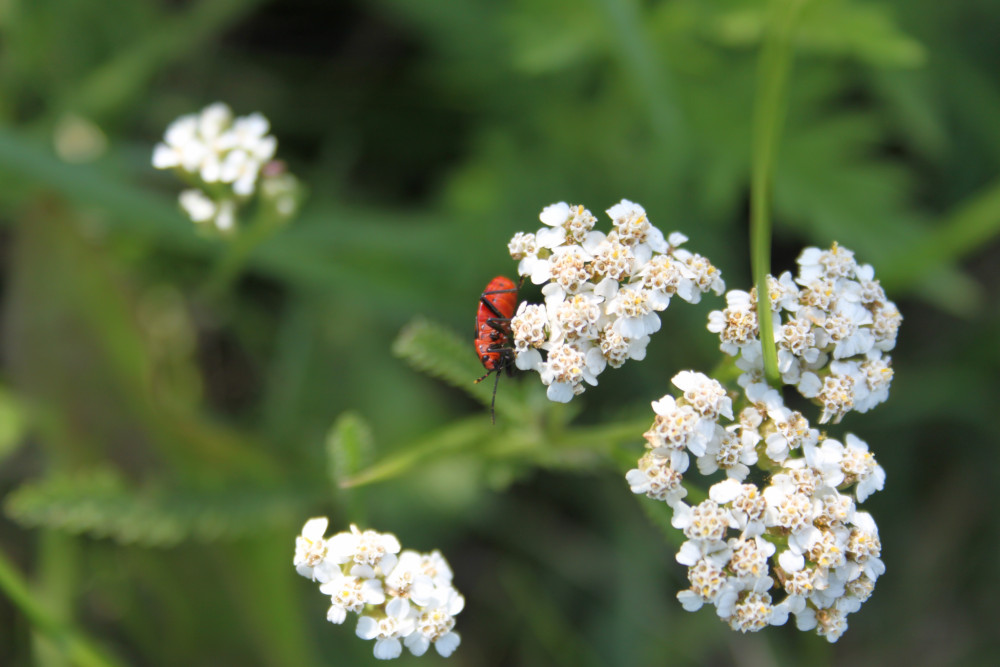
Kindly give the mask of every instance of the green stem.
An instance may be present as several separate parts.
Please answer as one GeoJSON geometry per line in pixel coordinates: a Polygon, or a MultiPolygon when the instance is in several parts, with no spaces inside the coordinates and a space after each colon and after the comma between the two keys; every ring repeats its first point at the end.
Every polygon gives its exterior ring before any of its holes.
{"type": "MultiPolygon", "coordinates": [[[[80,561],[78,554],[78,546],[76,538],[64,532],[50,529],[39,530],[38,554],[32,591],[34,596],[45,608],[51,617],[61,623],[69,622],[72,615],[72,600],[77,578],[77,567],[80,561]]],[[[68,660],[49,637],[35,630],[33,645],[34,656],[37,664],[49,667],[57,667],[69,664],[68,660]]]]}
{"type": "Polygon", "coordinates": [[[772,386],[780,386],[767,277],[770,272],[771,204],[775,158],[787,107],[787,87],[792,61],[791,39],[798,14],[806,0],[772,0],[770,16],[758,63],[758,79],[754,110],[751,188],[751,225],[750,238],[752,272],[757,291],[757,304],[763,355],[765,377],[772,386]]]}
{"type": "Polygon", "coordinates": [[[4,554],[0,551],[0,588],[28,620],[37,631],[48,638],[73,664],[85,667],[118,667],[119,663],[99,650],[82,634],[67,624],[58,620],[36,600],[22,576],[4,554]]]}
{"type": "Polygon", "coordinates": [[[229,243],[213,270],[204,288],[203,293],[207,300],[212,301],[224,295],[242,272],[254,250],[276,232],[282,225],[282,221],[275,215],[263,214],[244,229],[238,230],[235,238],[229,243]]]}

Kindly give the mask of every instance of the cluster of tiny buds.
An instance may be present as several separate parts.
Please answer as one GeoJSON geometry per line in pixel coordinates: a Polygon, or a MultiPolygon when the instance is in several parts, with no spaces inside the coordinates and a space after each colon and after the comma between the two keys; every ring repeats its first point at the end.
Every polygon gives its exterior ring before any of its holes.
{"type": "Polygon", "coordinates": [[[363,639],[375,640],[374,656],[380,660],[400,657],[404,645],[416,656],[423,655],[432,644],[441,656],[449,657],[460,644],[460,636],[454,631],[455,617],[464,607],[464,598],[452,587],[452,572],[447,562],[439,552],[423,554],[408,550],[400,552],[401,545],[395,536],[370,530],[362,531],[352,524],[350,530],[325,538],[328,519],[322,517],[308,520],[297,538],[293,563],[298,573],[320,584],[319,590],[330,597],[331,603],[326,618],[334,624],[343,624],[349,611],[359,615],[355,634],[363,639]]]}
{"type": "MultiPolygon", "coordinates": [[[[783,383],[796,386],[800,394],[817,402],[823,409],[819,423],[838,423],[848,411],[865,412],[887,399],[893,373],[888,352],[894,348],[902,317],[875,278],[872,266],[857,264],[852,251],[835,244],[828,250],[807,247],[798,259],[799,271],[795,279],[787,271],[777,278],[768,275],[769,293],[778,358],[778,368],[783,383]]],[[[733,290],[726,294],[727,309],[710,313],[708,329],[720,335],[722,351],[738,358],[737,364],[744,372],[739,383],[745,386],[763,379],[763,364],[758,322],[756,290],[746,292],[733,290]]]]}
{"type": "Polygon", "coordinates": [[[180,207],[192,221],[199,224],[210,223],[218,232],[231,233],[237,228],[238,209],[259,190],[262,198],[267,201],[278,217],[291,218],[297,206],[298,182],[285,171],[283,163],[273,160],[277,146],[276,138],[269,134],[269,122],[260,112],[237,118],[226,104],[219,102],[210,105],[197,114],[188,114],[174,120],[167,129],[163,141],[155,146],[151,163],[156,169],[174,169],[183,180],[193,186],[181,192],[179,198],[180,207]]]}
{"type": "Polygon", "coordinates": [[[674,511],[672,524],[687,537],[676,558],[687,567],[691,586],[677,595],[685,610],[694,611],[709,603],[733,629],[748,632],[786,623],[792,613],[800,630],[813,630],[833,643],[847,628],[846,618],[870,596],[877,578],[884,572],[877,526],[871,516],[856,506],[884,485],[885,475],[863,441],[849,433],[841,443],[818,432],[801,414],[786,407],[777,391],[759,383],[746,386],[744,407],[734,419],[731,398],[717,380],[686,370],[672,380],[683,395],[676,399],[669,395],[652,404],[657,418],[645,435],[647,451],[625,478],[634,492],[668,503],[674,511]],[[724,470],[726,478],[710,487],[707,499],[691,507],[684,502],[687,492],[682,483],[692,454],[704,476],[724,470]],[[765,487],[746,481],[752,465],[771,473],[765,487]],[[733,423],[720,425],[721,416],[733,423]]]}
{"type": "Polygon", "coordinates": [[[624,199],[607,210],[614,228],[609,233],[593,230],[597,220],[585,207],[562,202],[545,207],[539,218],[546,226],[533,233],[517,232],[508,245],[511,256],[519,262],[518,273],[543,288],[544,304],[521,303],[511,325],[517,368],[539,372],[550,400],[566,403],[585,390],[585,384],[597,385],[597,377],[607,367],[618,368],[629,359],[643,359],[650,336],[660,328],[659,311],[666,309],[673,295],[695,304],[707,290],[720,294],[726,289],[719,270],[705,258],[680,247],[688,239],[677,231],[666,237],[649,220],[642,206],[624,199]]]}

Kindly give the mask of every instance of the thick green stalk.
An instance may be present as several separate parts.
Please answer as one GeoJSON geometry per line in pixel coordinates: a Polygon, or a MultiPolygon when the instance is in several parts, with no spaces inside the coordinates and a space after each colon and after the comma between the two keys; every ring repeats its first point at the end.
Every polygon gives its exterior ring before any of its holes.
{"type": "Polygon", "coordinates": [[[771,214],[774,165],[787,105],[787,87],[792,61],[791,38],[797,17],[806,0],[772,0],[770,14],[759,59],[753,123],[753,141],[751,183],[751,224],[750,239],[752,272],[758,295],[757,304],[765,375],[768,382],[775,387],[780,384],[767,278],[770,272],[771,214]]]}

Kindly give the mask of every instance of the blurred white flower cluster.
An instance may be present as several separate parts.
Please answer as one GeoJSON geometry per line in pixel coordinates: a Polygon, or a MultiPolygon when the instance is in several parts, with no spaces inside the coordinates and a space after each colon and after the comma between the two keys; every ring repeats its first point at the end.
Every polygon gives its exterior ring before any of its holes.
{"type": "Polygon", "coordinates": [[[508,245],[511,256],[519,261],[518,274],[543,287],[544,304],[521,303],[511,324],[517,368],[539,372],[550,400],[566,403],[586,389],[584,384],[597,385],[597,376],[607,367],[618,368],[629,359],[643,359],[650,336],[660,328],[659,311],[666,309],[673,295],[694,304],[710,289],[719,295],[726,289],[719,270],[704,257],[679,247],[688,239],[678,231],[665,238],[662,232],[649,222],[644,208],[625,199],[607,210],[614,228],[609,233],[593,230],[597,220],[585,207],[562,202],[545,207],[539,217],[546,226],[533,233],[517,233],[508,245]]]}
{"type": "Polygon", "coordinates": [[[359,615],[355,634],[363,639],[375,640],[374,656],[379,659],[392,659],[400,656],[404,644],[415,656],[423,655],[432,643],[442,657],[450,656],[460,643],[460,636],[454,631],[455,617],[464,607],[464,598],[452,587],[452,572],[447,562],[439,552],[423,554],[408,550],[400,552],[400,543],[394,535],[367,530],[363,532],[352,524],[350,530],[325,538],[328,519],[320,517],[308,520],[297,538],[293,563],[299,574],[320,583],[319,589],[332,600],[326,618],[337,625],[343,623],[349,611],[359,615]]]}
{"type": "Polygon", "coordinates": [[[792,613],[800,630],[813,630],[833,643],[847,628],[846,616],[858,610],[872,592],[877,578],[884,572],[877,527],[871,515],[856,508],[872,493],[883,488],[885,475],[863,441],[848,433],[843,442],[829,438],[812,427],[802,414],[786,408],[778,392],[760,383],[747,386],[743,408],[734,421],[731,399],[719,382],[699,373],[681,371],[672,381],[684,394],[675,400],[670,394],[652,404],[657,417],[645,435],[647,452],[625,476],[633,492],[666,502],[673,510],[672,524],[687,536],[676,558],[687,567],[691,587],[677,594],[684,608],[692,612],[709,603],[733,629],[747,632],[785,623],[792,613]],[[681,482],[693,455],[702,475],[724,471],[727,478],[711,486],[707,499],[691,507],[682,500],[688,495],[681,482]],[[771,474],[765,486],[746,481],[753,465],[771,474]]]}
{"type": "Polygon", "coordinates": [[[269,121],[260,112],[237,118],[226,104],[219,102],[208,106],[199,113],[184,115],[172,122],[166,131],[163,141],[155,146],[152,159],[153,166],[158,169],[173,169],[192,187],[181,192],[179,198],[180,206],[194,223],[210,223],[220,232],[232,232],[237,227],[237,210],[254,195],[260,185],[262,196],[270,200],[280,216],[291,217],[297,205],[295,194],[298,186],[294,178],[285,173],[281,163],[273,160],[278,141],[269,133],[269,121]]]}
{"type": "MultiPolygon", "coordinates": [[[[769,291],[778,357],[778,367],[783,383],[796,386],[800,394],[819,403],[824,408],[818,423],[838,423],[848,411],[864,412],[886,400],[893,375],[889,351],[893,349],[902,318],[894,303],[888,300],[870,265],[857,265],[852,251],[835,244],[827,251],[809,247],[798,257],[799,271],[794,281],[788,271],[778,278],[768,277],[769,291]]],[[[727,309],[710,313],[708,329],[721,337],[721,348],[726,354],[739,357],[737,364],[744,372],[740,380],[742,386],[763,380],[763,366],[755,290],[749,293],[735,290],[726,293],[727,309]]]]}

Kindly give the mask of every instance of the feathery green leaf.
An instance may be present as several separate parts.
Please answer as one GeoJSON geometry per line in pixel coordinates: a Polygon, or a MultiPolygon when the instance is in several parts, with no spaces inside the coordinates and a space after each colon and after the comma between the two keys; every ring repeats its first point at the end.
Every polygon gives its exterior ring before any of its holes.
{"type": "Polygon", "coordinates": [[[305,502],[303,491],[287,489],[255,489],[244,486],[207,491],[182,487],[176,484],[151,485],[140,489],[132,489],[118,472],[102,468],[71,474],[54,475],[42,480],[26,483],[9,495],[5,505],[6,514],[24,526],[52,528],[78,534],[110,538],[120,543],[151,547],[169,547],[188,539],[207,542],[249,535],[261,529],[285,525],[305,502]]]}

